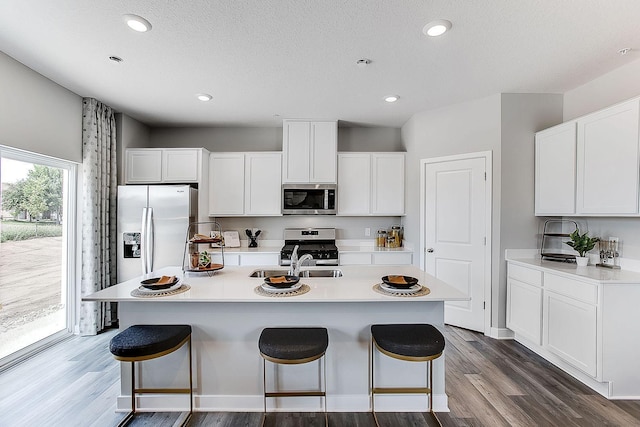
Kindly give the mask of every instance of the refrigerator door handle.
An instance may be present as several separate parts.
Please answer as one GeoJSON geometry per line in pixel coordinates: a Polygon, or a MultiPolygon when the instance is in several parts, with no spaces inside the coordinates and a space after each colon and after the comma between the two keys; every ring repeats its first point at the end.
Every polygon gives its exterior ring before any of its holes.
{"type": "Polygon", "coordinates": [[[153,271],[154,257],[154,237],[153,214],[153,208],[149,207],[147,210],[147,248],[148,252],[147,263],[147,273],[151,273],[153,271]]]}
{"type": "Polygon", "coordinates": [[[148,250],[147,234],[148,212],[148,208],[142,208],[141,231],[141,265],[142,275],[146,275],[148,272],[147,268],[148,250]]]}

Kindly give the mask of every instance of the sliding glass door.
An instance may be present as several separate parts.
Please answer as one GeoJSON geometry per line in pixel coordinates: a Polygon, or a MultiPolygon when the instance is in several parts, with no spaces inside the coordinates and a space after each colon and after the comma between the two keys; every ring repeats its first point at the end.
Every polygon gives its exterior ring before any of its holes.
{"type": "Polygon", "coordinates": [[[75,164],[0,146],[0,368],[70,333],[71,320],[74,314],[74,289],[71,285],[75,272],[75,211],[76,168],[75,164]]]}

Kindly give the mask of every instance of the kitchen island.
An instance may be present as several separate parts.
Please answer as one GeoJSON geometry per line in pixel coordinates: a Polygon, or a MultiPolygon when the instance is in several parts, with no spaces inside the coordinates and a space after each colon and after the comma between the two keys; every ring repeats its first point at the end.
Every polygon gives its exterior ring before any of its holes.
{"type": "MultiPolygon", "coordinates": [[[[263,327],[292,326],[322,326],[328,329],[329,345],[326,355],[327,383],[327,410],[332,411],[360,412],[369,410],[369,327],[375,323],[430,323],[441,328],[444,320],[444,301],[468,300],[460,291],[413,266],[339,266],[342,277],[304,277],[300,280],[310,288],[307,293],[290,297],[261,295],[256,290],[264,279],[249,277],[253,271],[275,267],[227,267],[210,275],[187,272],[184,277],[180,268],[165,268],[157,271],[151,276],[176,275],[191,289],[175,295],[149,298],[134,297],[130,293],[139,287],[140,277],[84,297],[83,301],[118,301],[121,330],[133,324],[158,324],[177,323],[190,324],[193,328],[194,388],[194,408],[199,411],[261,411],[263,407],[262,386],[262,361],[257,348],[258,338],[263,327]],[[431,292],[423,296],[390,296],[374,291],[373,286],[381,282],[381,277],[392,274],[416,277],[431,292]]],[[[145,362],[140,376],[146,387],[185,386],[188,367],[185,348],[169,355],[145,362]]],[[[376,384],[381,386],[408,385],[423,386],[426,378],[426,364],[407,364],[376,353],[376,363],[382,367],[376,370],[376,384]]],[[[300,389],[317,387],[319,379],[318,364],[311,363],[281,367],[268,364],[269,378],[276,380],[279,388],[300,389]]],[[[376,409],[380,411],[427,411],[427,399],[422,395],[386,395],[376,397],[376,409]]],[[[141,410],[174,410],[188,406],[188,398],[180,395],[143,395],[139,401],[141,410]]],[[[279,400],[269,399],[269,409],[287,411],[317,411],[322,407],[320,398],[288,398],[279,400]]],[[[434,362],[434,411],[449,411],[445,392],[445,354],[434,362]]],[[[121,393],[117,407],[122,411],[129,407],[129,364],[121,364],[121,393]]],[[[323,268],[309,268],[303,270],[323,270],[323,268]]]]}

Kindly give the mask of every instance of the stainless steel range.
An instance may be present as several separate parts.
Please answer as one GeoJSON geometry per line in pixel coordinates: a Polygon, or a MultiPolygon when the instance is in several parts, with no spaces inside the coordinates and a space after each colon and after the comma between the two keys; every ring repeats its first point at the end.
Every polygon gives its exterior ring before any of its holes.
{"type": "Polygon", "coordinates": [[[335,243],[335,237],[336,233],[334,228],[296,228],[292,229],[284,229],[284,235],[285,243],[280,252],[280,265],[291,265],[291,256],[296,245],[299,246],[298,251],[298,256],[302,256],[306,254],[310,254],[314,258],[305,262],[305,265],[325,265],[336,266],[339,264],[338,249],[335,243]]]}

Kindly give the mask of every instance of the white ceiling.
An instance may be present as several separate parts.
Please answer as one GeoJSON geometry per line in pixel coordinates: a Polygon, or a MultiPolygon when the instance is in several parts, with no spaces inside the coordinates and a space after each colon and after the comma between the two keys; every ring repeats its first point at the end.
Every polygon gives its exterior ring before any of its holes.
{"type": "Polygon", "coordinates": [[[0,50],[77,94],[95,98],[151,126],[280,126],[282,118],[338,119],[351,124],[400,127],[415,113],[499,93],[562,93],[640,57],[640,0],[173,0],[1,0],[0,5],[0,50]],[[454,24],[451,31],[439,38],[428,38],[421,33],[424,25],[433,19],[448,19],[454,24]],[[122,15],[129,13],[141,15],[153,24],[152,32],[136,33],[125,26],[122,15]],[[214,96],[208,104],[196,100],[195,94],[205,92],[214,96]],[[396,93],[402,98],[394,104],[383,103],[383,96],[396,93]],[[372,59],[371,65],[360,69],[355,63],[360,58],[372,59]],[[112,54],[125,59],[119,64],[108,59],[112,54]],[[616,51],[628,47],[635,49],[623,56],[616,51]]]}

